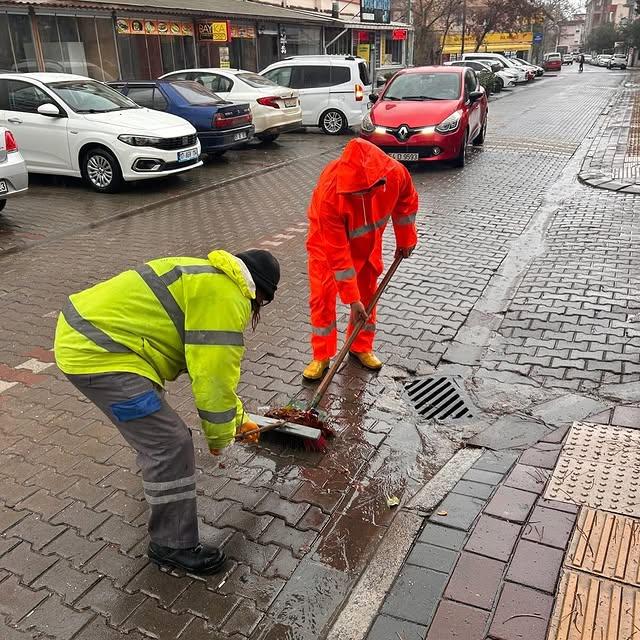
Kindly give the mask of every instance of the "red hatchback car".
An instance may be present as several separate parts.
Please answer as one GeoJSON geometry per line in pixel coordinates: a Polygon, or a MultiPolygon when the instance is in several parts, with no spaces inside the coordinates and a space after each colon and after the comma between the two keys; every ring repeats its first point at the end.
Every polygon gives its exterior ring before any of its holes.
{"type": "Polygon", "coordinates": [[[484,142],[487,124],[488,104],[484,89],[480,86],[474,71],[468,67],[430,66],[409,69],[398,72],[386,85],[380,95],[372,95],[371,100],[375,103],[363,120],[361,136],[382,149],[392,157],[403,162],[442,161],[453,161],[456,167],[464,167],[468,143],[479,145],[484,142]]]}

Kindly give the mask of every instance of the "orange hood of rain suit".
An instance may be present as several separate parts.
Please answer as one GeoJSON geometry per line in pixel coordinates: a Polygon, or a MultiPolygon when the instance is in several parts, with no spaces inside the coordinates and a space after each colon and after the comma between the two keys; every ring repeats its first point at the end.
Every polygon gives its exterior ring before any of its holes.
{"type": "MultiPolygon", "coordinates": [[[[340,158],[328,164],[323,171],[313,194],[308,212],[309,226],[307,242],[312,333],[311,341],[315,359],[321,360],[330,359],[337,351],[336,312],[336,294],[346,305],[360,300],[366,307],[375,292],[378,278],[383,271],[382,240],[387,223],[392,222],[398,248],[412,248],[417,242],[415,222],[418,206],[418,198],[410,174],[404,166],[367,141],[355,138],[347,144],[340,158]]],[[[375,309],[353,345],[352,351],[358,353],[372,351],[375,331],[375,309]]]]}

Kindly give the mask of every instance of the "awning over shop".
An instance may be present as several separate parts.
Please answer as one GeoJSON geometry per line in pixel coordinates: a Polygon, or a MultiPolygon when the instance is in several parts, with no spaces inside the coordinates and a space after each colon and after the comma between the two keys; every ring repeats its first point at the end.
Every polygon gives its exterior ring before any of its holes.
{"type": "MultiPolygon", "coordinates": [[[[518,32],[513,34],[507,33],[491,33],[486,36],[483,42],[477,51],[481,53],[509,51],[520,51],[529,50],[532,45],[533,39],[533,32],[518,32]]],[[[461,34],[448,34],[444,40],[443,53],[448,54],[458,54],[461,52],[462,40],[461,34]]],[[[464,53],[471,53],[476,51],[476,42],[472,36],[466,36],[465,41],[464,53]]]]}
{"type": "Polygon", "coordinates": [[[126,0],[126,2],[116,2],[105,0],[1,0],[0,6],[8,7],[17,5],[47,8],[75,8],[87,10],[109,10],[118,12],[129,11],[139,11],[163,13],[175,15],[190,13],[202,15],[214,15],[244,17],[255,20],[265,19],[286,22],[299,22],[330,26],[343,24],[342,22],[324,14],[305,11],[300,11],[247,0],[192,0],[126,0]]]}

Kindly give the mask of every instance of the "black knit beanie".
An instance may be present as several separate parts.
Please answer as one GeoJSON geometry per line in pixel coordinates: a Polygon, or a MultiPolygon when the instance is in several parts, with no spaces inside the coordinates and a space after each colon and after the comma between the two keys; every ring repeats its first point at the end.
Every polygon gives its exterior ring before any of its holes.
{"type": "Polygon", "coordinates": [[[280,269],[278,261],[269,251],[256,249],[252,249],[247,251],[236,254],[236,257],[243,261],[247,267],[255,283],[257,289],[261,291],[268,301],[273,300],[280,278],[280,269]]]}

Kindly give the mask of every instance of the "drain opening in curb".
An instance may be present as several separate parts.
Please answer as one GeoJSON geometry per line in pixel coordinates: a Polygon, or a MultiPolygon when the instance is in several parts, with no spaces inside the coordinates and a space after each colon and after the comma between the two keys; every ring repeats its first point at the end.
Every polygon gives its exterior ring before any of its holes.
{"type": "Polygon", "coordinates": [[[413,404],[418,412],[428,419],[458,419],[473,416],[465,398],[461,385],[455,378],[444,376],[428,376],[405,383],[405,388],[413,404]]]}

